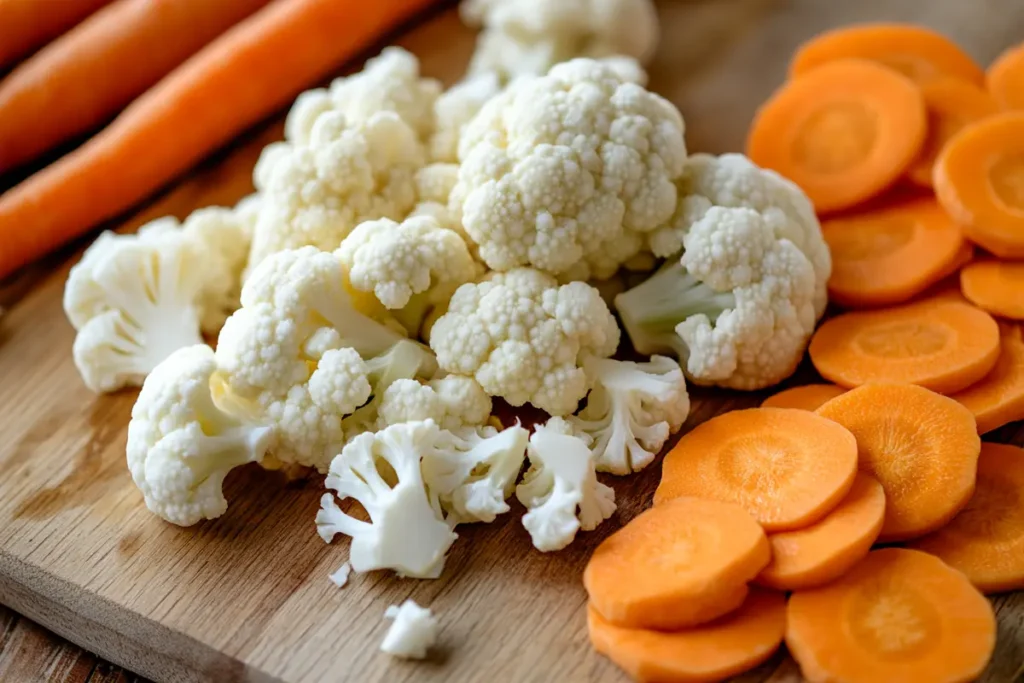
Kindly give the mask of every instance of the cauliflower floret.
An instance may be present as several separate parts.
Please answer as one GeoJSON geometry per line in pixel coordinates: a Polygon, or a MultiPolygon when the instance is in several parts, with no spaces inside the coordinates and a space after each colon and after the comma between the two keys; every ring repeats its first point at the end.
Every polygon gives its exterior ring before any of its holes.
{"type": "Polygon", "coordinates": [[[421,168],[416,174],[417,203],[408,217],[425,216],[433,218],[439,225],[455,232],[462,238],[474,259],[479,262],[476,246],[463,228],[458,210],[449,205],[451,192],[458,180],[459,165],[454,163],[434,163],[421,168]]]}
{"type": "Polygon", "coordinates": [[[437,440],[439,429],[432,421],[397,424],[375,433],[363,433],[354,438],[331,463],[326,482],[327,487],[336,491],[340,499],[352,498],[359,502],[369,515],[370,522],[362,521],[342,512],[331,493],[324,494],[316,520],[318,533],[328,544],[338,532],[352,537],[349,562],[357,573],[380,569],[392,569],[401,575],[420,578],[436,578],[442,571],[446,552],[457,537],[443,517],[442,512],[428,497],[421,472],[421,453],[437,440]]]}
{"type": "Polygon", "coordinates": [[[397,657],[419,659],[426,657],[428,649],[436,643],[438,627],[436,620],[429,609],[421,607],[411,599],[407,599],[401,606],[390,605],[385,612],[385,618],[394,620],[380,646],[381,651],[397,657]]]}
{"type": "Polygon", "coordinates": [[[423,384],[413,379],[400,379],[391,384],[383,394],[378,413],[378,426],[382,428],[394,424],[431,419],[447,430],[454,430],[466,426],[484,425],[491,413],[492,407],[491,399],[474,378],[457,375],[449,375],[423,384]]]}
{"type": "Polygon", "coordinates": [[[143,495],[148,509],[165,520],[181,526],[189,526],[203,519],[216,519],[228,508],[222,492],[223,479],[231,469],[247,463],[261,460],[273,440],[273,428],[243,421],[221,410],[214,402],[211,390],[211,377],[216,369],[214,351],[207,346],[200,344],[177,350],[155,368],[146,379],[133,409],[128,429],[127,460],[133,480],[143,495]]]}
{"type": "Polygon", "coordinates": [[[573,434],[572,426],[562,418],[555,417],[536,429],[529,440],[528,453],[530,467],[515,490],[517,498],[528,510],[522,520],[536,548],[544,552],[559,550],[570,544],[579,529],[591,531],[615,511],[614,490],[597,480],[594,459],[587,442],[573,434]]]}
{"type": "Polygon", "coordinates": [[[586,407],[569,421],[577,433],[586,434],[591,441],[591,448],[597,470],[622,475],[637,471],[651,463],[670,435],[679,430],[689,413],[689,400],[683,373],[678,364],[670,358],[654,355],[645,363],[604,359],[588,359],[583,365],[594,388],[588,396],[586,407]]]}
{"type": "Polygon", "coordinates": [[[646,282],[616,297],[616,307],[636,350],[644,354],[667,352],[676,354],[685,365],[687,376],[697,384],[712,384],[749,391],[776,384],[796,369],[815,325],[815,271],[809,259],[787,238],[778,238],[765,214],[749,208],[727,208],[714,206],[692,225],[686,236],[682,258],[665,266],[646,282]]]}
{"type": "Polygon", "coordinates": [[[524,268],[492,275],[480,283],[462,285],[451,298],[447,312],[434,323],[430,336],[430,345],[437,355],[439,365],[448,372],[474,377],[489,395],[502,397],[514,407],[529,402],[554,416],[573,413],[588,389],[586,374],[578,365],[586,356],[609,357],[618,347],[620,332],[615,320],[597,291],[585,283],[575,282],[559,286],[554,278],[536,270],[524,268]]]}
{"type": "Polygon", "coordinates": [[[815,278],[814,306],[818,318],[824,312],[827,302],[827,282],[831,273],[831,257],[811,202],[795,184],[771,170],[759,168],[742,154],[728,154],[717,156],[698,154],[689,158],[677,183],[680,198],[675,214],[667,224],[650,235],[651,250],[659,257],[668,257],[678,253],[683,247],[685,238],[692,225],[703,217],[712,206],[735,208],[744,207],[758,211],[777,239],[787,239],[803,252],[814,268],[815,278]]]}
{"type": "Polygon", "coordinates": [[[500,272],[527,264],[567,279],[605,279],[643,250],[647,234],[665,224],[675,211],[677,191],[674,181],[680,175],[686,155],[682,117],[672,104],[637,85],[623,80],[613,68],[593,60],[579,59],[557,65],[546,76],[527,79],[489,100],[464,130],[459,147],[459,180],[449,199],[487,266],[500,272]]]}
{"type": "Polygon", "coordinates": [[[454,163],[458,161],[458,145],[462,130],[467,123],[474,117],[486,101],[495,96],[502,88],[496,72],[485,72],[471,76],[448,89],[434,102],[434,111],[435,127],[429,141],[430,156],[436,162],[445,162],[454,163]]]}

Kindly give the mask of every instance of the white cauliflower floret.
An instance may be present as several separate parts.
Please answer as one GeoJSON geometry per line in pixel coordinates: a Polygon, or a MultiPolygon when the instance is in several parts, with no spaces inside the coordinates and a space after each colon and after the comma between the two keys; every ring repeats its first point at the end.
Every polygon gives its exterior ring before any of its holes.
{"type": "Polygon", "coordinates": [[[546,76],[527,79],[491,99],[464,129],[459,149],[459,180],[449,199],[487,266],[502,271],[528,264],[566,279],[605,279],[644,249],[646,235],[668,221],[676,208],[676,181],[686,157],[682,117],[673,105],[638,85],[624,81],[613,68],[593,60],[579,59],[557,65],[546,76]]]}
{"type": "Polygon", "coordinates": [[[637,471],[651,463],[670,435],[679,430],[689,413],[689,400],[683,373],[678,364],[670,358],[654,355],[645,363],[604,359],[588,359],[583,365],[594,388],[587,397],[586,407],[576,416],[570,417],[569,421],[576,432],[585,434],[589,437],[597,470],[622,475],[637,471]]]}
{"type": "Polygon", "coordinates": [[[318,533],[328,544],[338,532],[352,537],[349,562],[357,573],[380,569],[392,569],[401,575],[420,578],[435,578],[440,575],[447,550],[457,537],[443,517],[442,512],[429,500],[421,472],[421,452],[436,440],[439,429],[432,421],[396,424],[378,432],[361,434],[348,443],[330,466],[325,486],[336,491],[340,499],[352,498],[359,502],[369,515],[370,522],[359,520],[341,511],[330,493],[324,494],[316,520],[318,533]]]}
{"type": "Polygon", "coordinates": [[[831,257],[811,202],[795,184],[771,170],[759,168],[742,154],[728,154],[717,156],[698,154],[689,158],[677,183],[680,197],[676,212],[669,223],[650,235],[651,250],[659,257],[668,257],[678,253],[683,247],[685,238],[692,225],[703,217],[712,206],[734,208],[745,207],[759,212],[776,239],[787,239],[803,252],[814,268],[815,278],[814,300],[816,315],[821,317],[827,303],[827,282],[831,273],[831,257]]]}
{"type": "Polygon", "coordinates": [[[501,89],[501,84],[496,73],[485,72],[471,76],[446,90],[434,103],[434,111],[435,127],[429,141],[430,158],[436,162],[445,162],[454,163],[458,161],[458,146],[463,128],[477,113],[486,101],[495,96],[501,89]]]}
{"type": "Polygon", "coordinates": [[[585,283],[575,282],[559,286],[554,277],[526,268],[492,275],[480,283],[462,285],[452,297],[446,313],[438,319],[431,330],[430,343],[442,368],[451,373],[474,377],[489,395],[502,397],[514,407],[529,402],[555,416],[573,413],[588,389],[588,381],[579,363],[588,356],[609,357],[616,351],[620,334],[618,326],[598,292],[585,283]]]}
{"type": "Polygon", "coordinates": [[[491,399],[474,378],[457,375],[449,375],[423,384],[413,379],[400,379],[391,384],[384,393],[378,410],[378,424],[381,428],[393,424],[431,419],[446,430],[454,430],[466,426],[484,425],[491,413],[492,407],[491,399]]]}
{"type": "Polygon", "coordinates": [[[795,371],[815,325],[815,271],[810,261],[790,240],[777,237],[763,213],[749,208],[710,208],[687,232],[682,259],[669,263],[644,283],[616,297],[616,307],[636,350],[644,354],[663,352],[675,353],[685,365],[687,376],[699,384],[714,384],[748,391],[774,385],[795,371]]]}
{"type": "Polygon", "coordinates": [[[462,237],[474,260],[478,260],[476,246],[463,228],[458,211],[449,205],[451,192],[458,180],[459,165],[455,163],[434,163],[423,167],[417,171],[415,179],[417,194],[417,203],[408,217],[424,216],[431,217],[441,226],[455,232],[462,237]]]}
{"type": "Polygon", "coordinates": [[[594,458],[586,441],[574,435],[571,425],[563,419],[557,417],[536,428],[529,441],[528,452],[530,467],[515,490],[517,498],[528,510],[522,520],[536,548],[544,552],[559,550],[570,544],[579,529],[591,531],[615,511],[614,490],[598,481],[596,477],[594,458]]]}
{"type": "Polygon", "coordinates": [[[381,651],[397,657],[419,659],[426,657],[428,649],[436,643],[438,629],[437,622],[429,609],[421,607],[411,599],[407,599],[401,606],[389,606],[385,612],[385,618],[394,620],[380,646],[381,651]]]}
{"type": "Polygon", "coordinates": [[[216,519],[228,508],[222,492],[223,479],[231,469],[247,463],[261,460],[273,440],[273,430],[267,426],[245,422],[221,410],[214,402],[211,390],[211,377],[217,368],[213,350],[202,344],[177,350],[153,370],[146,379],[133,409],[128,429],[127,461],[134,482],[143,494],[147,508],[165,520],[181,526],[189,526],[203,519],[216,519]]]}

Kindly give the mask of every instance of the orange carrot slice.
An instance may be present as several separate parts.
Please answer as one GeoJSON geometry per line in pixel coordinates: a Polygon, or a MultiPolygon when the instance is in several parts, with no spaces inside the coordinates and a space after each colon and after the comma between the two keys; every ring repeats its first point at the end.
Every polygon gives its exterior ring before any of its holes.
{"type": "Polygon", "coordinates": [[[786,389],[767,398],[761,403],[761,407],[788,408],[813,411],[829,400],[845,392],[843,388],[833,384],[811,384],[786,389]]]}
{"type": "Polygon", "coordinates": [[[804,529],[768,535],[772,551],[772,561],[756,579],[756,583],[780,590],[796,590],[820,586],[839,578],[867,554],[882,528],[885,512],[885,495],[880,483],[867,474],[859,473],[850,491],[840,504],[821,521],[804,529]]]}
{"type": "Polygon", "coordinates": [[[1024,321],[1024,263],[992,261],[981,261],[966,266],[960,273],[961,288],[965,297],[977,306],[994,315],[1024,321]]]}
{"type": "Polygon", "coordinates": [[[608,622],[624,627],[669,630],[687,628],[711,621],[738,608],[747,596],[747,584],[770,560],[768,542],[761,528],[745,510],[734,504],[690,498],[680,498],[670,503],[646,510],[600,544],[591,557],[584,572],[583,581],[593,608],[608,622]]]}
{"type": "Polygon", "coordinates": [[[686,683],[723,680],[755,667],[768,659],[780,646],[785,633],[786,599],[781,593],[755,589],[736,612],[712,623],[694,629],[672,632],[622,628],[607,621],[592,606],[588,607],[588,629],[591,642],[596,650],[613,661],[636,681],[658,681],[664,683],[686,683]]]}
{"type": "Polygon", "coordinates": [[[787,608],[786,644],[810,683],[838,682],[853,683],[957,683],[976,679],[989,662],[995,647],[996,623],[991,603],[960,573],[929,554],[907,549],[890,548],[873,551],[840,580],[820,588],[792,595],[787,608]]]}
{"type": "Polygon", "coordinates": [[[782,408],[755,408],[724,413],[699,425],[680,440],[663,461],[662,478],[654,496],[655,507],[680,496],[692,496],[741,504],[769,533],[805,527],[821,519],[845,497],[853,483],[857,467],[857,444],[852,435],[845,429],[808,411],[782,408]]]}
{"type": "Polygon", "coordinates": [[[885,520],[878,539],[886,542],[911,539],[933,531],[950,521],[966,504],[974,490],[980,441],[973,415],[956,401],[918,386],[906,384],[868,384],[848,392],[830,401],[817,410],[818,415],[833,420],[848,429],[856,438],[860,469],[876,478],[884,489],[886,499],[885,520]]]}
{"type": "Polygon", "coordinates": [[[999,357],[993,370],[980,381],[963,391],[950,396],[969,409],[975,416],[979,434],[985,434],[1011,422],[1024,419],[1024,341],[1020,327],[1016,325],[1003,325],[1001,329],[1001,349],[999,357]]]}
{"type": "Polygon", "coordinates": [[[986,84],[989,91],[1002,106],[1008,109],[1024,109],[1024,42],[1006,50],[990,65],[986,73],[986,84]]]}
{"type": "Polygon", "coordinates": [[[886,189],[906,171],[922,147],[926,132],[926,117],[923,97],[914,83],[898,73],[866,60],[842,60],[827,64],[783,85],[756,113],[747,142],[747,155],[758,165],[775,170],[795,182],[808,195],[819,214],[839,210],[862,202],[886,189]]]}
{"type": "Polygon", "coordinates": [[[883,310],[846,313],[824,323],[811,339],[809,353],[814,366],[823,377],[842,386],[854,387],[870,382],[902,382],[915,384],[943,393],[955,393],[980,380],[994,367],[999,354],[999,330],[995,320],[988,314],[973,306],[945,297],[938,297],[883,310]]]}
{"type": "Polygon", "coordinates": [[[977,482],[974,494],[966,507],[948,524],[934,533],[916,541],[911,547],[935,555],[954,568],[962,571],[977,588],[988,594],[1024,588],[1024,449],[1010,445],[983,443],[979,459],[977,482]]]}

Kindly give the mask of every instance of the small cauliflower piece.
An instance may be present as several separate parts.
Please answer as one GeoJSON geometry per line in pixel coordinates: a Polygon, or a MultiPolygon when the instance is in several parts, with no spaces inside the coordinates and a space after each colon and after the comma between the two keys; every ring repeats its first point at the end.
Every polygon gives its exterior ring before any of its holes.
{"type": "Polygon", "coordinates": [[[352,569],[350,562],[345,562],[334,572],[327,577],[338,587],[342,588],[346,586],[348,582],[352,569]]]}
{"type": "Polygon", "coordinates": [[[378,426],[382,428],[389,425],[431,419],[446,430],[454,430],[462,427],[483,425],[491,414],[492,400],[474,378],[457,375],[449,375],[424,384],[412,379],[400,379],[391,384],[383,394],[378,414],[378,426]]]}
{"type": "Polygon", "coordinates": [[[381,651],[397,657],[419,659],[425,658],[429,649],[436,643],[438,628],[437,622],[430,609],[421,607],[411,599],[407,599],[401,606],[389,606],[385,612],[385,618],[394,620],[380,646],[381,651]]]}
{"type": "Polygon", "coordinates": [[[687,417],[690,405],[683,372],[675,361],[664,356],[654,355],[645,363],[604,359],[588,359],[583,366],[594,388],[587,397],[586,407],[576,416],[568,418],[576,432],[586,434],[591,441],[591,448],[597,470],[622,475],[641,470],[651,463],[670,435],[678,431],[687,417]]]}
{"type": "Polygon", "coordinates": [[[181,526],[189,526],[203,519],[215,519],[225,512],[228,504],[222,493],[223,482],[230,469],[261,460],[274,439],[272,427],[247,422],[228,414],[215,404],[211,390],[211,378],[216,370],[214,351],[207,346],[200,344],[179,349],[171,354],[147,376],[133,410],[128,428],[127,461],[134,482],[143,495],[148,509],[165,520],[181,526]]]}
{"type": "Polygon", "coordinates": [[[450,301],[447,312],[433,324],[429,343],[437,356],[439,365],[447,372],[474,377],[489,395],[501,397],[515,407],[528,402],[553,415],[572,414],[588,390],[587,378],[580,364],[585,357],[609,357],[617,350],[620,334],[618,325],[597,291],[585,283],[575,282],[559,286],[554,278],[536,270],[524,268],[488,276],[483,282],[466,284],[458,289],[450,301]]]}
{"type": "Polygon", "coordinates": [[[454,85],[438,97],[434,104],[435,127],[430,137],[429,144],[430,158],[436,162],[456,163],[458,159],[458,146],[463,128],[477,113],[484,103],[500,92],[501,84],[497,74],[493,72],[484,72],[473,75],[454,85]]]}

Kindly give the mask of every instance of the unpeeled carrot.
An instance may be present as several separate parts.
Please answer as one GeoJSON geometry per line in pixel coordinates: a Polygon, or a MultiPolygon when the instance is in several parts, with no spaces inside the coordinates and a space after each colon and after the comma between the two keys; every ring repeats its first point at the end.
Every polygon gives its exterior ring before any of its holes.
{"type": "Polygon", "coordinates": [[[761,407],[788,408],[813,411],[829,400],[845,392],[845,389],[833,384],[811,384],[789,388],[767,398],[761,403],[761,407]]]}
{"type": "Polygon", "coordinates": [[[989,67],[986,73],[986,84],[989,91],[1002,106],[1008,109],[1024,109],[1024,42],[1004,51],[989,67]]]}
{"type": "Polygon", "coordinates": [[[39,0],[0,0],[0,69],[9,65],[58,36],[111,0],[62,0],[58,2],[46,2],[39,0]]]}
{"type": "Polygon", "coordinates": [[[431,0],[394,0],[386,3],[355,0],[276,0],[212,42],[135,101],[111,125],[81,147],[0,196],[0,277],[56,248],[144,198],[235,135],[287,103],[303,87],[326,75],[331,69],[370,44],[383,33],[430,4],[431,0]]]}
{"type": "Polygon", "coordinates": [[[0,84],[0,173],[29,160],[63,141],[97,127],[215,37],[269,1],[265,0],[115,0],[13,70],[0,84]]]}
{"type": "Polygon", "coordinates": [[[960,273],[961,288],[965,297],[975,305],[996,316],[1018,320],[1024,320],[1024,262],[1005,262],[990,260],[973,263],[963,268],[960,273]]]}
{"type": "Polygon", "coordinates": [[[985,434],[1011,422],[1024,420],[1024,341],[1020,325],[1001,325],[1001,348],[999,357],[993,370],[981,380],[966,389],[950,396],[974,413],[979,434],[985,434]]]}

